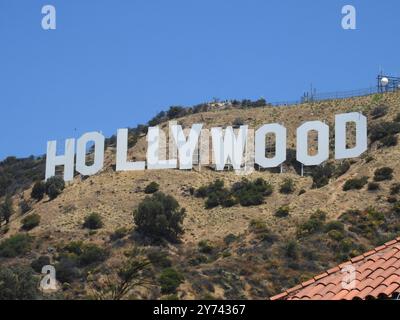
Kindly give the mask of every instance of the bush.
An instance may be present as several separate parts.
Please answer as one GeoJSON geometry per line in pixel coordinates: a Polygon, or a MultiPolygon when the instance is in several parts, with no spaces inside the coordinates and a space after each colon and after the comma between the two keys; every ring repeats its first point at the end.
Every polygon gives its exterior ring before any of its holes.
{"type": "Polygon", "coordinates": [[[317,166],[312,169],[312,173],[311,174],[313,181],[313,188],[320,188],[328,184],[334,173],[335,169],[333,164],[329,163],[323,166],[317,166]]]}
{"type": "Polygon", "coordinates": [[[341,221],[331,221],[327,223],[324,228],[324,231],[327,232],[334,230],[342,232],[345,230],[344,225],[341,221]]]}
{"type": "Polygon", "coordinates": [[[78,269],[77,264],[77,260],[72,257],[67,256],[63,256],[57,264],[55,265],[57,280],[61,282],[62,283],[71,283],[76,279],[81,276],[80,270],[78,269]]]}
{"type": "Polygon", "coordinates": [[[228,245],[232,243],[237,240],[237,236],[233,234],[228,234],[228,235],[223,238],[225,239],[223,239],[225,244],[228,245]]]}
{"type": "Polygon", "coordinates": [[[110,240],[113,241],[115,241],[123,238],[127,235],[128,231],[128,229],[124,227],[123,227],[116,229],[110,236],[110,240]]]}
{"type": "Polygon", "coordinates": [[[298,257],[299,252],[298,243],[294,240],[290,240],[284,247],[285,256],[291,259],[296,260],[298,257]]]}
{"type": "Polygon", "coordinates": [[[370,115],[371,115],[373,119],[377,119],[382,117],[386,115],[388,112],[388,107],[386,106],[377,106],[371,111],[370,115]]]}
{"type": "Polygon", "coordinates": [[[29,235],[23,234],[18,234],[4,240],[0,243],[0,257],[12,258],[14,257],[21,256],[25,254],[30,250],[31,246],[32,239],[29,235]]]}
{"type": "Polygon", "coordinates": [[[183,232],[182,224],[185,216],[185,209],[179,207],[179,203],[172,196],[163,194],[162,192],[158,192],[149,197],[147,197],[142,201],[134,212],[134,221],[136,225],[136,229],[138,232],[155,240],[160,240],[164,239],[170,241],[177,241],[183,232]]]}
{"type": "Polygon", "coordinates": [[[261,205],[264,201],[264,197],[271,195],[273,191],[273,189],[271,185],[261,178],[251,181],[243,179],[239,182],[233,184],[230,190],[224,187],[224,182],[218,179],[207,186],[202,186],[194,193],[198,197],[206,198],[205,207],[209,209],[216,207],[220,205],[223,207],[231,207],[238,203],[239,203],[243,206],[261,205]]]}
{"type": "Polygon", "coordinates": [[[286,194],[290,194],[294,192],[295,188],[294,185],[294,181],[292,179],[288,178],[286,178],[280,187],[280,193],[286,194]]]}
{"type": "Polygon", "coordinates": [[[272,185],[267,182],[262,178],[258,178],[257,180],[251,181],[244,179],[240,182],[234,184],[231,191],[235,197],[242,206],[248,206],[259,205],[264,202],[264,197],[272,195],[273,190],[272,185]]]}
{"type": "Polygon", "coordinates": [[[381,146],[384,147],[392,147],[397,145],[398,143],[398,137],[395,135],[388,135],[382,139],[381,140],[381,146]]]}
{"type": "Polygon", "coordinates": [[[155,182],[152,182],[146,186],[144,190],[145,193],[148,194],[152,194],[158,191],[159,189],[159,184],[155,182]]]}
{"type": "Polygon", "coordinates": [[[392,184],[390,191],[391,196],[392,195],[396,195],[400,193],[400,183],[396,183],[392,184]]]}
{"type": "Polygon", "coordinates": [[[108,256],[108,252],[107,249],[103,248],[91,243],[86,244],[80,241],[74,241],[66,245],[63,250],[66,254],[63,255],[64,258],[66,258],[75,264],[75,266],[84,267],[95,264],[105,261],[108,256]]]}
{"type": "Polygon", "coordinates": [[[0,269],[0,300],[33,300],[38,297],[37,282],[35,278],[31,269],[24,267],[17,266],[13,267],[4,267],[0,269]]]}
{"type": "Polygon", "coordinates": [[[36,200],[38,201],[42,200],[46,192],[46,185],[44,182],[40,181],[39,181],[34,184],[34,185],[31,192],[31,198],[36,200]]]}
{"type": "Polygon", "coordinates": [[[368,177],[367,177],[363,176],[365,177],[351,179],[347,180],[345,184],[343,186],[343,191],[347,191],[357,189],[355,190],[359,190],[363,188],[366,183],[367,185],[368,179],[368,177]]]}
{"type": "Polygon", "coordinates": [[[245,124],[244,123],[244,122],[242,118],[235,118],[235,120],[233,122],[233,126],[235,127],[239,127],[245,124]]]}
{"type": "Polygon", "coordinates": [[[7,196],[4,201],[0,206],[0,225],[3,220],[7,222],[5,223],[8,224],[11,216],[14,212],[12,200],[10,196],[7,196]]]}
{"type": "Polygon", "coordinates": [[[374,191],[379,190],[380,187],[378,183],[374,182],[370,182],[369,184],[368,182],[368,190],[370,191],[374,191]]]}
{"type": "Polygon", "coordinates": [[[176,292],[176,290],[183,281],[184,279],[183,275],[179,273],[179,272],[172,268],[168,268],[163,270],[159,278],[159,282],[161,287],[161,292],[164,294],[171,294],[176,292]]]}
{"type": "Polygon", "coordinates": [[[53,176],[47,180],[45,185],[46,191],[46,193],[49,197],[52,200],[59,196],[61,194],[65,187],[65,183],[63,179],[61,177],[57,176],[53,176]]]}
{"type": "Polygon", "coordinates": [[[326,218],[326,213],[322,211],[318,210],[313,214],[310,217],[305,223],[301,224],[298,228],[297,233],[299,237],[309,235],[322,231],[323,229],[326,218]]]}
{"type": "Polygon", "coordinates": [[[163,268],[168,268],[172,266],[172,262],[171,261],[168,257],[168,254],[165,252],[158,249],[152,249],[147,253],[147,257],[151,263],[155,266],[163,268]]]}
{"type": "Polygon", "coordinates": [[[43,266],[50,265],[50,258],[47,256],[41,256],[31,262],[31,266],[34,271],[41,274],[43,266]]]}
{"type": "Polygon", "coordinates": [[[283,206],[279,208],[278,209],[275,213],[275,217],[276,216],[281,218],[286,217],[289,215],[290,209],[288,206],[283,206]]]}
{"type": "Polygon", "coordinates": [[[34,228],[39,225],[40,221],[40,215],[36,214],[31,214],[22,219],[22,226],[21,228],[26,231],[32,230],[34,228]]]}
{"type": "Polygon", "coordinates": [[[21,214],[24,214],[30,211],[32,208],[29,202],[23,199],[23,200],[20,201],[19,205],[21,214]]]}
{"type": "Polygon", "coordinates": [[[369,129],[369,133],[371,142],[379,141],[389,135],[394,135],[400,133],[400,123],[398,122],[382,122],[380,123],[370,127],[369,129]]]}
{"type": "Polygon", "coordinates": [[[83,267],[99,263],[105,261],[108,256],[108,253],[106,249],[96,246],[98,245],[92,244],[87,244],[83,246],[83,248],[82,252],[79,256],[78,262],[79,266],[83,267]]]}
{"type": "Polygon", "coordinates": [[[84,220],[83,227],[88,229],[93,230],[99,229],[103,227],[103,223],[101,217],[98,213],[92,213],[87,216],[86,216],[84,220]]]}
{"type": "Polygon", "coordinates": [[[254,219],[250,221],[249,227],[250,231],[256,234],[257,238],[261,240],[269,243],[273,243],[276,239],[277,241],[277,236],[270,231],[266,224],[263,220],[254,219]]]}
{"type": "Polygon", "coordinates": [[[212,252],[214,248],[211,243],[207,240],[203,240],[199,242],[198,245],[199,250],[201,253],[208,254],[212,253],[212,252]]]}
{"type": "Polygon", "coordinates": [[[382,168],[376,169],[374,175],[374,181],[380,182],[378,181],[392,180],[393,178],[393,169],[392,169],[388,167],[384,167],[382,168]]]}

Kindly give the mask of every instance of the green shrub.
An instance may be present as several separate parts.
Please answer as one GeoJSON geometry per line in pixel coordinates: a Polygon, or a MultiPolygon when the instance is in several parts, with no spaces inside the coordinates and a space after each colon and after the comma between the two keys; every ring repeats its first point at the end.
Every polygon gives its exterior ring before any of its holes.
{"type": "Polygon", "coordinates": [[[359,178],[355,178],[347,180],[345,184],[343,186],[343,191],[347,191],[357,189],[355,190],[359,190],[363,188],[368,181],[368,177],[364,177],[366,176],[359,178]]]}
{"type": "Polygon", "coordinates": [[[62,283],[72,283],[73,281],[81,276],[81,272],[77,266],[77,259],[73,257],[67,256],[63,256],[57,264],[55,265],[57,280],[61,282],[62,283]]]}
{"type": "Polygon", "coordinates": [[[227,246],[228,245],[232,243],[237,240],[237,236],[233,234],[228,234],[228,235],[224,237],[224,242],[227,246]]]}
{"type": "Polygon", "coordinates": [[[159,189],[159,184],[155,182],[152,182],[150,183],[145,187],[144,192],[147,194],[152,194],[158,191],[159,189]]]}
{"type": "Polygon", "coordinates": [[[398,122],[382,122],[377,124],[370,127],[369,130],[370,139],[372,143],[376,141],[378,141],[384,138],[389,135],[394,135],[400,133],[400,123],[398,122]]]}
{"type": "Polygon", "coordinates": [[[161,287],[161,292],[164,294],[171,294],[176,292],[176,290],[179,286],[184,280],[184,279],[183,275],[174,269],[172,268],[165,268],[161,273],[159,278],[159,282],[161,287]]]}
{"type": "Polygon", "coordinates": [[[12,258],[14,257],[21,256],[25,254],[29,251],[31,247],[32,239],[29,235],[23,234],[16,234],[18,235],[11,236],[11,237],[4,240],[0,243],[0,257],[12,258]]]}
{"type": "Polygon", "coordinates": [[[391,196],[392,195],[396,195],[400,193],[400,183],[396,183],[392,184],[390,191],[391,196]]]}
{"type": "Polygon", "coordinates": [[[330,232],[328,231],[334,230],[343,232],[345,230],[344,225],[341,221],[330,221],[325,225],[324,230],[326,232],[330,232]]]}
{"type": "Polygon", "coordinates": [[[199,251],[202,253],[207,254],[211,254],[214,249],[213,245],[207,240],[201,240],[198,244],[199,251]]]}
{"type": "Polygon", "coordinates": [[[0,206],[0,226],[2,221],[6,221],[6,224],[8,224],[10,220],[11,215],[14,213],[12,198],[9,196],[7,196],[4,201],[0,206]]]}
{"type": "Polygon", "coordinates": [[[390,134],[380,140],[382,148],[383,147],[393,147],[397,145],[398,143],[398,137],[395,135],[390,134]]]}
{"type": "Polygon", "coordinates": [[[110,240],[113,241],[115,241],[123,238],[127,235],[128,231],[128,229],[124,227],[123,227],[116,229],[110,236],[110,240]]]}
{"type": "Polygon", "coordinates": [[[298,258],[299,252],[299,247],[297,242],[298,241],[292,240],[288,241],[284,246],[285,257],[295,260],[298,258]]]}
{"type": "Polygon", "coordinates": [[[336,241],[340,241],[344,238],[344,234],[341,232],[337,230],[330,230],[328,233],[328,235],[331,239],[336,241]]]}
{"type": "Polygon", "coordinates": [[[84,220],[83,227],[88,229],[93,230],[99,229],[103,227],[103,223],[101,217],[98,213],[92,213],[87,216],[86,216],[84,220]]]}
{"type": "Polygon", "coordinates": [[[39,225],[40,221],[40,215],[36,214],[31,214],[22,219],[22,226],[21,228],[26,231],[32,230],[34,228],[39,225]]]}
{"type": "Polygon", "coordinates": [[[382,117],[386,115],[388,112],[388,107],[386,106],[377,106],[370,113],[373,119],[377,119],[382,117]]]}
{"type": "Polygon", "coordinates": [[[368,182],[368,190],[370,191],[374,191],[379,190],[380,187],[378,183],[374,182],[370,182],[369,184],[368,182]]]}
{"type": "Polygon", "coordinates": [[[172,261],[168,258],[168,254],[160,249],[154,248],[155,249],[151,249],[147,254],[147,257],[151,263],[155,266],[162,268],[168,268],[172,266],[172,261]]]}
{"type": "Polygon", "coordinates": [[[333,164],[329,163],[323,166],[317,166],[313,167],[311,174],[311,176],[313,180],[313,188],[320,188],[328,184],[330,179],[334,176],[335,168],[333,164]]]}
{"type": "Polygon", "coordinates": [[[290,194],[294,192],[295,189],[294,182],[292,179],[288,178],[286,178],[280,187],[280,193],[286,194],[290,194]]]}
{"type": "Polygon", "coordinates": [[[65,187],[65,183],[63,179],[61,177],[57,176],[53,176],[46,181],[45,185],[46,189],[46,193],[49,197],[52,200],[59,196],[61,194],[65,187]]]}
{"type": "Polygon", "coordinates": [[[2,267],[0,270],[0,300],[34,300],[38,298],[37,281],[35,278],[31,269],[25,267],[16,266],[12,267],[2,267]]]}
{"type": "Polygon", "coordinates": [[[273,190],[272,185],[267,182],[262,178],[258,178],[257,180],[251,181],[244,179],[241,181],[234,184],[231,191],[235,196],[239,203],[243,206],[248,206],[259,205],[264,202],[264,197],[272,195],[273,190]]]}
{"type": "Polygon", "coordinates": [[[244,178],[239,182],[233,184],[230,190],[224,187],[224,182],[218,179],[207,186],[203,186],[197,189],[195,193],[196,197],[206,198],[205,207],[209,209],[216,207],[220,205],[223,207],[231,207],[239,203],[243,206],[248,206],[259,205],[264,202],[264,198],[272,194],[273,190],[271,185],[261,178],[251,181],[244,178]]]}
{"type": "Polygon", "coordinates": [[[39,181],[34,184],[34,185],[31,192],[31,198],[36,200],[38,201],[42,200],[46,192],[46,185],[44,182],[40,181],[39,181]]]}
{"type": "Polygon", "coordinates": [[[79,266],[83,267],[99,263],[105,261],[108,256],[108,254],[107,250],[98,246],[94,244],[87,244],[83,246],[83,248],[82,252],[79,256],[78,260],[79,266]]]}
{"type": "Polygon", "coordinates": [[[67,260],[72,260],[66,264],[74,262],[75,266],[84,267],[102,262],[106,260],[108,256],[108,250],[91,243],[84,243],[80,241],[73,241],[68,244],[64,247],[63,251],[68,254],[62,256],[68,258],[67,260]]]}
{"type": "Polygon", "coordinates": [[[41,256],[31,262],[31,266],[34,271],[41,274],[43,266],[50,265],[50,258],[47,256],[41,256]]]}
{"type": "Polygon", "coordinates": [[[320,210],[319,210],[310,216],[310,217],[306,222],[298,226],[298,228],[297,233],[299,237],[309,235],[322,231],[325,223],[326,217],[326,213],[320,210]]]}
{"type": "Polygon", "coordinates": [[[277,236],[270,231],[266,224],[263,220],[254,219],[250,221],[249,227],[250,231],[256,234],[257,238],[263,241],[270,243],[273,243],[276,239],[277,241],[277,236]]]}
{"type": "Polygon", "coordinates": [[[205,208],[207,209],[211,209],[217,207],[220,203],[220,199],[217,194],[210,194],[207,198],[205,202],[205,208]]]}
{"type": "Polygon", "coordinates": [[[249,227],[251,231],[256,232],[261,232],[267,229],[267,225],[266,224],[263,220],[253,219],[252,219],[249,224],[249,227]]]}
{"type": "Polygon", "coordinates": [[[290,210],[289,206],[283,206],[279,208],[278,209],[275,213],[275,217],[276,216],[280,218],[287,217],[289,214],[290,210]]]}
{"type": "Polygon", "coordinates": [[[374,181],[380,182],[378,181],[392,180],[393,178],[393,169],[388,167],[384,167],[382,168],[376,169],[374,175],[374,181]]]}
{"type": "Polygon", "coordinates": [[[147,197],[142,201],[134,212],[134,221],[136,225],[136,229],[138,232],[155,240],[160,240],[177,241],[184,231],[183,230],[182,225],[185,215],[185,209],[179,207],[179,203],[171,196],[158,192],[149,197],[147,197]]]}
{"type": "Polygon", "coordinates": [[[19,204],[20,210],[20,211],[22,215],[25,214],[31,210],[32,208],[29,202],[24,199],[22,200],[21,200],[19,204]]]}

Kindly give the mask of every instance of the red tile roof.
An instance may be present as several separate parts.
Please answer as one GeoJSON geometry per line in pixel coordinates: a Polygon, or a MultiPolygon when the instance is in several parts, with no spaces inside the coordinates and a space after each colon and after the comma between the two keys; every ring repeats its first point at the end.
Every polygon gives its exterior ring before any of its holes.
{"type": "Polygon", "coordinates": [[[360,256],[354,258],[349,261],[327,271],[299,285],[271,298],[271,300],[343,300],[364,299],[391,298],[400,294],[400,237],[360,256]]]}

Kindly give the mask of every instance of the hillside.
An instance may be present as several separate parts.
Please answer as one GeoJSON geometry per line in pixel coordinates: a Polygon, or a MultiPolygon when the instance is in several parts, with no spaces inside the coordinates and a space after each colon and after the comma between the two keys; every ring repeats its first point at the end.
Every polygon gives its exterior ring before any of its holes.
{"type": "MultiPolygon", "coordinates": [[[[28,265],[40,256],[47,256],[58,267],[68,251],[66,247],[73,241],[95,244],[107,250],[107,257],[96,263],[83,266],[71,266],[78,272],[65,281],[61,291],[46,297],[59,298],[91,298],[106,275],[114,275],[117,265],[132,253],[132,248],[140,248],[142,257],[149,257],[152,262],[147,272],[152,285],[131,291],[123,298],[246,298],[265,299],[325,269],[395,237],[400,233],[399,205],[396,185],[400,180],[400,147],[393,140],[397,139],[400,107],[400,92],[379,95],[282,107],[269,106],[252,108],[231,107],[189,114],[176,120],[185,127],[195,123],[204,123],[205,127],[228,126],[239,119],[254,129],[265,123],[281,123],[288,129],[288,148],[295,150],[295,129],[305,121],[323,120],[333,128],[335,114],[356,111],[368,116],[370,143],[369,150],[360,158],[343,163],[330,160],[325,169],[307,168],[307,175],[302,177],[295,171],[299,169],[294,160],[286,164],[283,173],[275,173],[271,170],[254,172],[244,177],[252,182],[260,177],[274,187],[272,194],[264,197],[262,204],[250,206],[236,205],[228,207],[218,206],[206,209],[204,198],[196,196],[196,190],[220,178],[228,189],[242,180],[243,176],[228,171],[218,172],[205,168],[190,171],[164,170],[129,172],[114,172],[114,148],[111,142],[106,151],[106,166],[101,173],[88,178],[77,176],[56,199],[31,200],[32,185],[25,181],[19,185],[23,189],[12,196],[14,212],[8,225],[2,224],[2,242],[18,234],[27,233],[32,237],[29,249],[10,257],[0,255],[0,265],[28,265]],[[186,211],[181,242],[156,245],[139,237],[134,231],[133,212],[146,196],[144,189],[152,181],[158,182],[160,192],[173,196],[186,211]],[[160,275],[170,266],[182,277],[177,290],[160,290],[160,275]],[[82,227],[85,217],[93,212],[99,214],[104,224],[99,230],[91,231],[82,227]],[[29,231],[21,231],[24,217],[35,214],[40,215],[40,224],[29,231]],[[365,183],[358,189],[344,191],[343,187],[348,180],[368,177],[369,184],[365,183]],[[373,182],[375,171],[385,166],[394,170],[392,174],[373,182]],[[289,195],[279,191],[280,187],[288,178],[294,182],[294,189],[289,195]],[[22,213],[19,205],[22,200],[29,204],[28,212],[22,213]],[[122,234],[116,240],[109,239],[119,228],[122,234]],[[154,254],[158,251],[158,259],[151,259],[154,254]],[[276,214],[281,207],[285,214],[276,214]]],[[[144,159],[147,144],[144,135],[138,135],[137,141],[129,151],[130,158],[144,159]]]]}

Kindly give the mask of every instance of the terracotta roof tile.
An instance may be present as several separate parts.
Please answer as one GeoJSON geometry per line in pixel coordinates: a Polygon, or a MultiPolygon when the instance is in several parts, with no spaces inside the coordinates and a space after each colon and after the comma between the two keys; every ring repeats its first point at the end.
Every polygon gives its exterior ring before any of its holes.
{"type": "Polygon", "coordinates": [[[329,270],[293,288],[287,290],[281,294],[270,298],[273,300],[283,299],[294,300],[304,299],[309,300],[333,300],[374,299],[384,297],[390,297],[394,294],[400,291],[400,237],[395,240],[390,241],[377,248],[329,270]],[[356,272],[354,284],[354,288],[343,287],[342,281],[345,280],[346,272],[342,273],[342,268],[350,265],[354,266],[356,272]]]}
{"type": "Polygon", "coordinates": [[[400,286],[400,277],[397,275],[393,274],[387,278],[383,281],[383,285],[384,284],[388,286],[395,283],[400,286]]]}

